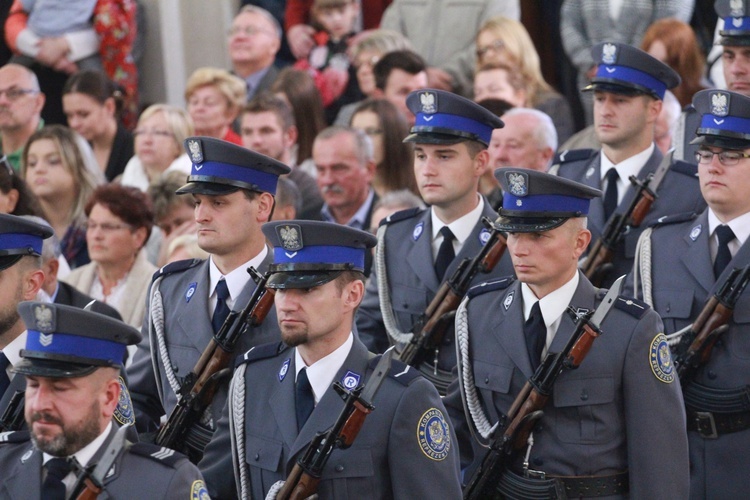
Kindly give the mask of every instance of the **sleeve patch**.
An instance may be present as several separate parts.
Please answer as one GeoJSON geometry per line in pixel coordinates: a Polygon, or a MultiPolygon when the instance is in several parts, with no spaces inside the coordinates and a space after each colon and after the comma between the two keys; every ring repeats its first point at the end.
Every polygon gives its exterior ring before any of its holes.
{"type": "Polygon", "coordinates": [[[203,480],[197,480],[192,483],[191,488],[191,500],[210,500],[210,498],[205,484],[203,480]]]}
{"type": "Polygon", "coordinates": [[[654,338],[651,343],[649,351],[649,361],[653,373],[658,380],[667,384],[672,383],[675,379],[675,368],[672,359],[670,350],[666,336],[662,333],[658,333],[654,338]]]}
{"type": "Polygon", "coordinates": [[[447,457],[451,446],[451,437],[448,424],[442,412],[436,408],[430,408],[419,418],[417,429],[417,437],[420,448],[425,456],[435,461],[442,461],[447,457]]]}
{"type": "Polygon", "coordinates": [[[135,418],[132,401],[127,387],[121,375],[118,379],[120,385],[121,391],[117,407],[116,407],[113,415],[117,422],[122,425],[135,425],[135,418]]]}

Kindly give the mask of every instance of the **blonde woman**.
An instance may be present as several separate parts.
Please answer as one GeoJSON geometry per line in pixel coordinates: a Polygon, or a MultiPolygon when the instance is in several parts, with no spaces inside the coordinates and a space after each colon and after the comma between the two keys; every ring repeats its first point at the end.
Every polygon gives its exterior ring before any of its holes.
{"type": "Polygon", "coordinates": [[[189,78],[186,86],[185,97],[188,112],[193,121],[195,129],[195,135],[213,137],[237,144],[242,145],[241,137],[232,129],[232,124],[237,117],[240,110],[247,100],[247,92],[246,83],[241,79],[225,70],[211,67],[206,67],[197,69],[189,78]]]}

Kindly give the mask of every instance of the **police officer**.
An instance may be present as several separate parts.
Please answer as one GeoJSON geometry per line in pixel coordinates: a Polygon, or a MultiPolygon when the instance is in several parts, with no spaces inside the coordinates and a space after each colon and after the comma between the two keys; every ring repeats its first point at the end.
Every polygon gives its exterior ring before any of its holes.
{"type": "MultiPolygon", "coordinates": [[[[679,76],[669,67],[640,50],[625,44],[608,42],[597,45],[591,50],[598,67],[596,75],[585,90],[594,92],[594,123],[597,136],[602,145],[602,150],[575,150],[561,153],[550,171],[562,177],[574,180],[604,191],[604,198],[592,200],[589,227],[594,243],[600,238],[606,223],[615,212],[621,213],[627,210],[636,192],[629,179],[633,175],[642,182],[655,172],[662,159],[662,154],[654,143],[654,126],[662,107],[662,101],[665,91],[679,84],[679,76]]],[[[657,198],[641,226],[629,230],[615,252],[612,269],[602,281],[604,287],[610,286],[617,277],[627,273],[631,269],[638,236],[648,222],[670,214],[702,210],[706,206],[699,196],[699,188],[695,178],[696,166],[683,162],[674,162],[658,189],[657,198]]]]}
{"type": "MultiPolygon", "coordinates": [[[[476,256],[489,238],[488,228],[482,223],[483,216],[495,220],[496,214],[485,198],[477,193],[479,179],[489,166],[488,146],[493,129],[504,126],[501,120],[478,104],[448,92],[427,89],[413,92],[407,97],[407,105],[416,116],[416,122],[406,140],[415,144],[414,170],[421,196],[431,208],[406,210],[390,216],[385,222],[371,279],[357,317],[357,329],[363,341],[373,352],[382,352],[392,342],[406,340],[401,334],[409,332],[436,294],[442,282],[450,278],[462,260],[476,256]],[[387,333],[383,314],[395,323],[387,333]]],[[[455,363],[453,331],[445,334],[443,346],[421,368],[445,390],[455,363]]],[[[492,276],[512,275],[512,267],[507,256],[494,269],[492,276]]]]}
{"type": "MultiPolygon", "coordinates": [[[[118,376],[127,346],[141,340],[138,331],[121,322],[100,314],[68,306],[35,302],[22,302],[18,308],[28,331],[25,347],[21,352],[22,359],[13,369],[27,379],[25,416],[30,431],[0,434],[0,497],[12,499],[41,498],[47,499],[68,498],[85,468],[91,471],[104,455],[118,428],[111,420],[121,396],[121,385],[118,376]]],[[[104,476],[103,483],[107,498],[190,498],[199,498],[200,493],[205,493],[205,485],[199,472],[186,458],[170,450],[146,444],[132,444],[125,442],[109,473],[104,476]]]]}
{"type": "MultiPolygon", "coordinates": [[[[682,398],[658,315],[643,303],[619,295],[601,325],[602,332],[577,370],[563,370],[525,449],[500,481],[504,488],[513,484],[520,498],[542,498],[531,493],[563,487],[569,498],[596,496],[643,498],[686,498],[688,487],[687,445],[682,398]]],[[[506,167],[495,171],[505,193],[497,225],[508,233],[508,247],[518,279],[493,280],[471,290],[467,306],[457,314],[457,331],[464,319],[468,326],[468,344],[461,343],[470,361],[463,369],[473,375],[474,398],[467,392],[467,406],[480,407],[479,413],[464,415],[459,382],[453,384],[445,401],[455,426],[464,464],[472,459],[468,427],[475,426],[485,440],[490,426],[504,416],[545,352],[561,352],[576,327],[566,310],[569,306],[579,313],[596,309],[603,296],[577,268],[577,261],[592,238],[585,224],[591,200],[602,194],[597,189],[545,173],[506,167]]]]}
{"type": "MultiPolygon", "coordinates": [[[[185,148],[193,163],[188,183],[176,192],[194,197],[199,246],[211,255],[206,261],[187,260],[168,265],[156,273],[149,294],[150,300],[142,331],[143,337],[128,372],[139,431],[154,431],[163,414],[169,415],[177,403],[177,394],[184,379],[193,369],[205,348],[232,308],[239,310],[245,307],[256,286],[246,269],[252,266],[263,273],[270,262],[270,255],[260,228],[271,216],[278,176],[289,172],[289,168],[276,160],[221,140],[204,137],[192,137],[185,140],[185,148]]],[[[225,402],[228,381],[221,384],[212,404],[199,425],[194,426],[188,438],[189,447],[200,452],[207,442],[225,402]]],[[[236,352],[240,354],[254,345],[278,339],[278,330],[273,319],[241,337],[236,352]]]]}
{"type": "MultiPolygon", "coordinates": [[[[699,216],[677,216],[666,220],[642,235],[638,245],[651,247],[651,259],[643,258],[639,263],[640,283],[647,279],[651,289],[637,289],[662,317],[667,335],[676,332],[694,322],[707,299],[717,292],[732,269],[750,265],[750,196],[750,125],[750,97],[727,91],[705,90],[694,95],[693,105],[703,117],[697,135],[700,187],[708,206],[699,216]]],[[[699,369],[692,381],[683,383],[686,404],[691,467],[691,498],[730,498],[744,496],[750,489],[750,460],[746,452],[750,444],[750,404],[745,396],[750,379],[750,345],[747,340],[750,333],[747,314],[750,309],[750,292],[746,291],[739,298],[727,332],[722,334],[705,366],[699,369]]]]}
{"type": "MultiPolygon", "coordinates": [[[[338,381],[350,389],[367,383],[378,361],[352,333],[353,315],[364,294],[364,258],[377,241],[369,233],[332,223],[308,221],[279,221],[266,224],[263,230],[275,248],[268,286],[276,290],[275,303],[283,343],[273,343],[250,350],[234,373],[228,414],[232,419],[232,435],[227,418],[223,417],[200,465],[214,497],[227,498],[234,497],[234,478],[240,498],[264,498],[276,481],[284,480],[317,433],[331,427],[344,406],[331,384],[338,381]],[[232,462],[228,455],[230,436],[238,468],[231,474],[232,462]]],[[[460,498],[458,455],[452,428],[436,389],[415,370],[395,361],[371,403],[376,408],[366,419],[351,448],[334,450],[323,472],[319,490],[320,498],[344,499],[361,498],[460,498]]]]}

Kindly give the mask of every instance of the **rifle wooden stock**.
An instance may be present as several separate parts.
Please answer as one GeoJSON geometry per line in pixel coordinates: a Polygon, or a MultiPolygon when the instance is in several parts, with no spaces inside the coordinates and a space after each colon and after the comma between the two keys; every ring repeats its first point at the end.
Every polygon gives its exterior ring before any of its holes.
{"type": "Polygon", "coordinates": [[[85,488],[76,498],[76,500],[96,500],[103,489],[95,484],[91,479],[92,478],[87,477],[84,482],[85,488]]]}

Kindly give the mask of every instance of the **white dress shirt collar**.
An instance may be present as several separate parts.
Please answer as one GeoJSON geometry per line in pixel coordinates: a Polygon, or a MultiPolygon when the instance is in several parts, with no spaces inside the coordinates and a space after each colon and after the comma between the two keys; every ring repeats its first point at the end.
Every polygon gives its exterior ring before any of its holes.
{"type": "Polygon", "coordinates": [[[316,406],[325,392],[332,383],[335,376],[343,365],[353,345],[353,335],[351,331],[346,340],[340,347],[311,365],[307,367],[298,350],[295,348],[295,368],[296,366],[295,380],[301,369],[306,367],[308,378],[314,394],[316,406]]]}

